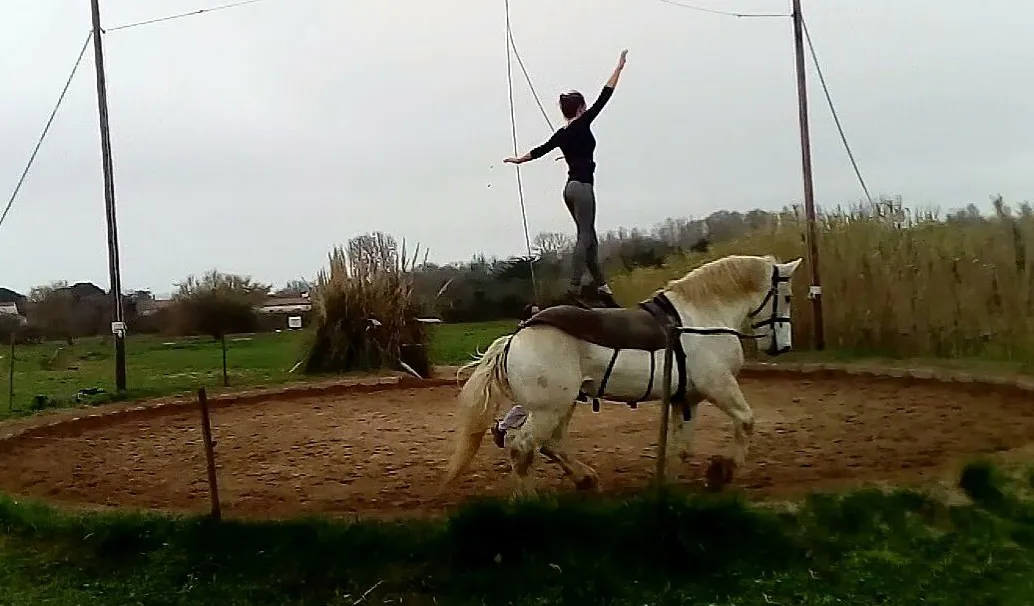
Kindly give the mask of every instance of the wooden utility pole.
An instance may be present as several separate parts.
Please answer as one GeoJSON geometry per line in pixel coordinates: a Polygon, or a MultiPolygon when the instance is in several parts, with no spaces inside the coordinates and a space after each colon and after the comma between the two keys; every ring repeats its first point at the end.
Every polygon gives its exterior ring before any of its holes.
{"type": "Polygon", "coordinates": [[[803,33],[803,19],[801,5],[801,0],[793,0],[793,26],[799,112],[799,122],[801,145],[808,248],[808,260],[811,270],[811,283],[808,294],[812,304],[814,323],[814,345],[817,350],[823,350],[825,346],[819,255],[817,237],[810,141],[803,33]]]}
{"type": "Polygon", "coordinates": [[[126,359],[125,342],[126,330],[122,303],[120,266],[116,214],[114,182],[107,99],[99,0],[91,0],[92,24],[99,120],[107,229],[107,242],[109,262],[109,273],[110,295],[112,299],[112,321],[111,328],[115,338],[115,375],[117,392],[126,391],[126,359]]]}

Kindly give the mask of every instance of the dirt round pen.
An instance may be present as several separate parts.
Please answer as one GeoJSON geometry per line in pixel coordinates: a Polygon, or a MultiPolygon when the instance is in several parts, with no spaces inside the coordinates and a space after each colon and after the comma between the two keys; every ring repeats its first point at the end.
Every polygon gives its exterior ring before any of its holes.
{"type": "MultiPolygon", "coordinates": [[[[473,496],[508,494],[509,466],[505,454],[486,440],[472,470],[448,493],[437,492],[451,437],[449,430],[457,387],[451,379],[428,380],[391,378],[225,395],[210,399],[222,512],[227,517],[283,517],[311,513],[375,516],[437,515],[473,496]]],[[[747,463],[731,487],[756,497],[788,496],[815,489],[838,488],[865,483],[923,484],[949,476],[963,459],[976,455],[1013,450],[1034,442],[1033,382],[1023,379],[991,379],[927,371],[864,370],[820,365],[751,365],[742,372],[744,391],[757,412],[756,438],[747,463]]],[[[105,407],[91,412],[66,411],[0,426],[0,492],[76,507],[115,507],[171,511],[207,512],[210,504],[200,417],[195,400],[186,397],[142,404],[105,407]]],[[[647,403],[634,411],[615,403],[594,414],[587,404],[576,413],[571,432],[572,448],[598,469],[603,492],[632,492],[648,487],[653,477],[659,406],[647,403]]],[[[709,455],[723,451],[731,435],[722,416],[710,406],[701,406],[692,462],[666,470],[669,481],[700,484],[709,455]]],[[[571,491],[558,468],[541,459],[534,466],[541,485],[571,491]]]]}

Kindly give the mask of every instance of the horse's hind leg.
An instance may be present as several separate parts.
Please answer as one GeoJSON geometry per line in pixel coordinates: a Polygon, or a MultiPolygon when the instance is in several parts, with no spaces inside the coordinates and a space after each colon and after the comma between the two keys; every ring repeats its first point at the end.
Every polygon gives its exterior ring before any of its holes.
{"type": "Polygon", "coordinates": [[[515,483],[513,496],[531,496],[535,495],[535,489],[531,480],[528,476],[536,451],[549,440],[561,420],[560,416],[551,411],[532,410],[525,423],[515,432],[508,448],[511,461],[511,467],[515,483]]]}
{"type": "Polygon", "coordinates": [[[555,462],[564,470],[565,474],[573,476],[577,488],[581,490],[590,489],[597,489],[599,484],[597,472],[591,467],[583,463],[567,452],[566,444],[567,430],[571,419],[577,407],[577,403],[571,403],[566,413],[548,441],[542,448],[543,454],[555,462]]]}
{"type": "Polygon", "coordinates": [[[528,471],[539,448],[547,443],[561,424],[577,394],[582,378],[580,363],[581,348],[578,341],[560,331],[548,326],[532,326],[518,333],[523,343],[527,340],[528,347],[511,348],[508,364],[513,398],[522,404],[529,414],[527,421],[518,429],[509,446],[514,475],[517,482],[516,490],[520,493],[532,492],[528,471]]]}

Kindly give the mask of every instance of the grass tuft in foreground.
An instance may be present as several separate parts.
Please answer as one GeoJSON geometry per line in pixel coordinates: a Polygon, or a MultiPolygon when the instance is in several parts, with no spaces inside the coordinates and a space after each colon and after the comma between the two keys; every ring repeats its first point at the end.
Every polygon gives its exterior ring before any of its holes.
{"type": "Polygon", "coordinates": [[[759,508],[732,496],[687,496],[675,492],[620,500],[587,499],[576,495],[515,504],[474,501],[445,521],[349,523],[319,519],[274,523],[227,522],[135,515],[69,515],[31,504],[0,500],[0,604],[341,604],[399,602],[407,604],[631,604],[656,603],[755,604],[1024,604],[1034,596],[1034,583],[1028,573],[1034,563],[1034,505],[1020,496],[1023,485],[982,462],[968,466],[960,479],[976,502],[952,507],[917,492],[865,490],[845,495],[815,495],[795,507],[759,508]]]}

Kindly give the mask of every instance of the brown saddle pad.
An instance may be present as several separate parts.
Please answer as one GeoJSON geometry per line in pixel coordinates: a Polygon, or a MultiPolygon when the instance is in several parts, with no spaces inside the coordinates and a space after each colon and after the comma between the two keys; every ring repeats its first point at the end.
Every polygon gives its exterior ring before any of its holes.
{"type": "Polygon", "coordinates": [[[576,338],[604,347],[615,349],[633,349],[651,351],[663,350],[666,346],[664,329],[655,317],[643,308],[596,308],[588,309],[570,305],[559,305],[541,310],[530,318],[521,323],[520,327],[524,327],[543,324],[555,327],[576,338]]]}

